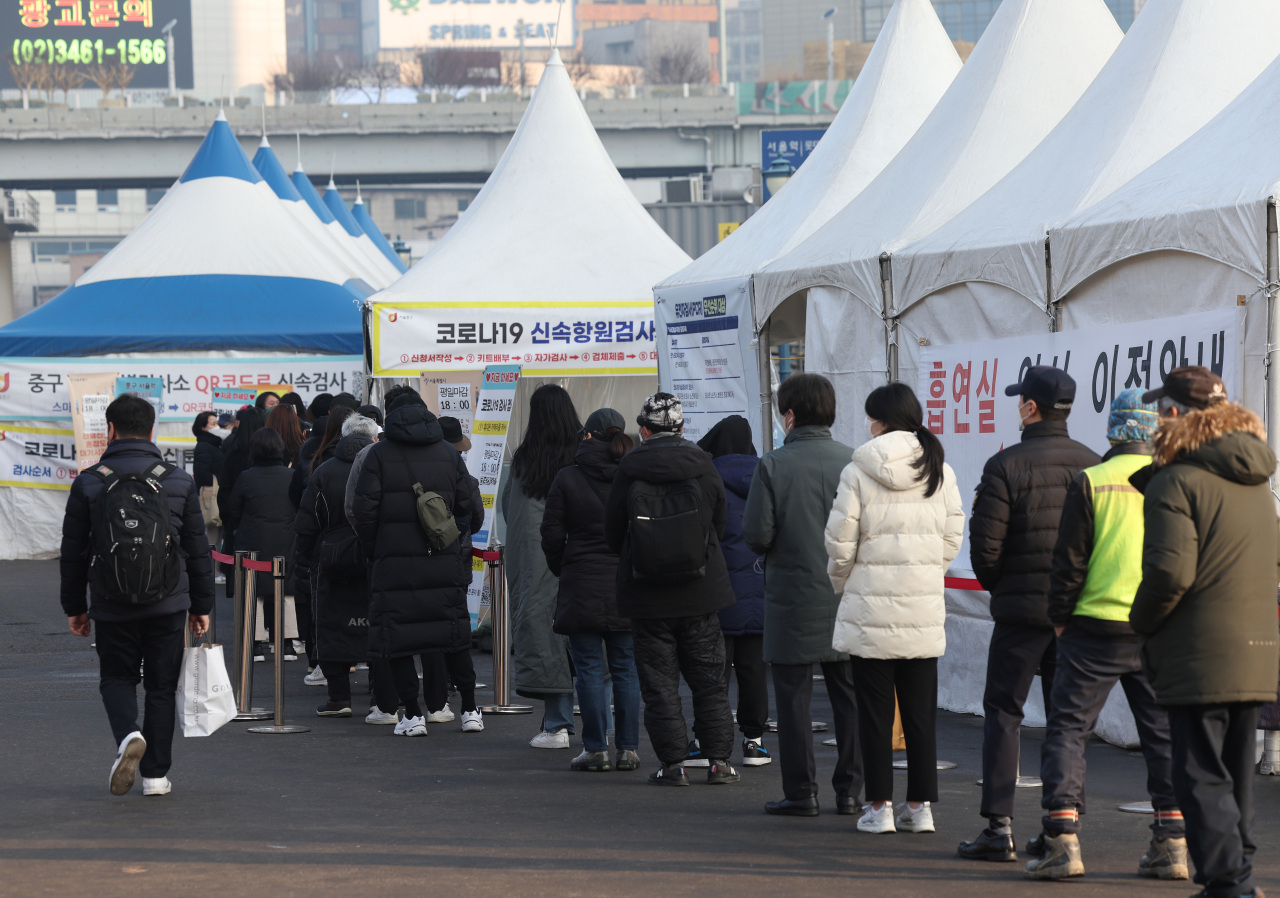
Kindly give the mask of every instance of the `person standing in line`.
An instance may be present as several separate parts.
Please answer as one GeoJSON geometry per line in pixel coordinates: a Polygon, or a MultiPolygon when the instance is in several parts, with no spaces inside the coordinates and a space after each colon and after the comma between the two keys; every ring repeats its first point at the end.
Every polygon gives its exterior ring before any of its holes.
{"type": "Polygon", "coordinates": [[[832,708],[838,756],[832,780],[838,814],[854,815],[863,779],[861,748],[858,738],[858,711],[850,657],[832,646],[839,597],[828,576],[823,532],[844,471],[854,451],[831,437],[831,428],[836,418],[836,397],[833,385],[819,374],[796,374],[781,383],[775,398],[787,431],[784,445],[767,454],[760,462],[749,490],[744,517],[744,538],[749,549],[765,556],[764,660],[771,665],[778,719],[778,749],[784,797],[765,804],[767,814],[811,817],[819,815],[811,713],[813,665],[820,664],[832,708]]]}
{"type": "Polygon", "coordinates": [[[682,674],[692,693],[695,735],[710,760],[706,781],[711,785],[735,783],[741,777],[729,762],[733,740],[733,724],[726,685],[724,646],[717,613],[735,601],[720,544],[728,513],[723,484],[708,454],[682,437],[684,422],[681,402],[672,394],[660,392],[647,398],[637,419],[643,443],[622,459],[605,507],[604,534],[608,547],[619,554],[617,581],[617,613],[631,620],[637,670],[644,699],[645,726],[661,767],[647,778],[651,785],[689,786],[683,764],[689,753],[688,734],[679,689],[682,674]]]}
{"type": "MultiPolygon", "coordinates": [[[[736,602],[718,613],[726,651],[726,683],[732,670],[736,672],[738,693],[737,723],[742,736],[743,767],[770,765],[772,758],[762,741],[768,718],[768,695],[767,674],[763,651],[764,613],[764,587],[763,558],[746,546],[743,535],[745,504],[759,459],[752,441],[749,421],[738,415],[730,415],[714,425],[697,445],[709,454],[724,483],[727,503],[727,521],[721,544],[736,602]]],[[[694,742],[685,766],[704,766],[707,762],[694,742]]]]}
{"type": "Polygon", "coordinates": [[[574,728],[573,701],[573,679],[567,638],[552,630],[559,586],[542,550],[540,532],[548,493],[557,472],[573,462],[582,426],[568,392],[556,384],[544,384],[536,389],[530,399],[528,423],[523,441],[513,454],[510,473],[502,494],[502,506],[507,527],[506,568],[510,593],[511,635],[514,648],[514,677],[516,694],[544,702],[544,715],[540,732],[530,741],[530,747],[542,749],[568,749],[574,728]]]}
{"type": "Polygon", "coordinates": [[[1076,394],[1076,383],[1065,371],[1049,366],[1032,366],[1026,370],[1020,383],[1005,388],[1006,396],[1018,396],[1022,439],[988,459],[975,496],[970,524],[970,563],[981,586],[991,594],[990,611],[995,623],[990,642],[984,695],[983,792],[980,812],[989,822],[978,837],[958,845],[957,854],[964,859],[1009,862],[1018,860],[1011,825],[1019,766],[1020,734],[1024,706],[1035,675],[1039,672],[1046,714],[1051,714],[1051,695],[1056,657],[1054,628],[1048,616],[1048,600],[1054,544],[1070,484],[1080,471],[1102,461],[1093,450],[1069,438],[1067,422],[1076,394]]]}
{"type": "Polygon", "coordinates": [[[1154,811],[1150,849],[1139,861],[1139,875],[1164,879],[1188,879],[1188,868],[1184,821],[1173,790],[1168,712],[1158,706],[1150,684],[1142,670],[1137,637],[1127,619],[1142,572],[1143,496],[1129,483],[1130,476],[1151,463],[1151,439],[1157,423],[1157,407],[1143,402],[1141,389],[1123,390],[1111,404],[1107,435],[1112,447],[1099,465],[1087,468],[1072,481],[1066,499],[1054,551],[1048,614],[1057,634],[1057,662],[1041,759],[1044,816],[1041,835],[1028,846],[1027,878],[1053,880],[1084,875],[1079,839],[1084,808],[1085,748],[1115,683],[1121,682],[1135,720],[1148,771],[1148,786],[1154,811]]]}
{"type": "Polygon", "coordinates": [[[312,427],[312,422],[308,415],[306,406],[301,397],[296,391],[290,391],[281,397],[281,404],[289,406],[293,410],[304,435],[309,434],[312,427]]]}
{"type": "Polygon", "coordinates": [[[1280,577],[1280,528],[1269,483],[1278,461],[1266,442],[1266,426],[1255,413],[1229,400],[1222,378],[1202,366],[1174,368],[1161,387],[1142,396],[1145,402],[1158,401],[1162,420],[1154,441],[1154,464],[1135,473],[1129,481],[1144,494],[1144,535],[1141,579],[1128,617],[1141,639],[1141,657],[1158,702],[1168,709],[1173,751],[1173,787],[1185,817],[1188,848],[1204,898],[1264,895],[1253,883],[1253,787],[1256,727],[1261,703],[1275,701],[1279,657],[1275,608],[1277,582],[1280,577]]]}
{"type": "Polygon", "coordinates": [[[280,404],[280,399],[278,394],[273,391],[264,391],[257,396],[255,403],[255,407],[259,412],[264,422],[274,408],[280,404]]]}
{"type": "MultiPolygon", "coordinates": [[[[218,544],[221,529],[217,495],[219,483],[223,476],[223,458],[222,449],[223,439],[219,434],[217,415],[211,411],[197,413],[192,429],[197,442],[193,454],[193,476],[199,493],[202,515],[206,523],[206,535],[211,546],[218,544]]],[[[216,574],[215,583],[222,582],[222,575],[216,574]]]]}
{"type": "MultiPolygon", "coordinates": [[[[301,500],[296,522],[298,557],[306,560],[316,627],[314,650],[318,668],[328,689],[328,701],[317,709],[317,717],[351,717],[350,668],[368,658],[369,588],[367,558],[343,509],[343,498],[352,460],[361,449],[372,444],[378,429],[375,422],[341,408],[346,414],[339,424],[343,435],[330,452],[324,444],[313,460],[318,463],[301,500]]],[[[340,421],[337,414],[329,415],[327,428],[340,421]]]]}
{"type": "MultiPolygon", "coordinates": [[[[224,554],[233,555],[236,550],[233,528],[228,524],[228,507],[236,482],[241,474],[252,466],[250,443],[252,438],[264,425],[262,415],[253,408],[246,406],[236,412],[232,431],[223,441],[222,447],[223,459],[223,477],[220,482],[217,499],[220,517],[223,522],[221,536],[224,554]]],[[[225,577],[225,595],[231,599],[234,589],[231,565],[224,565],[223,570],[225,577]]]]}
{"type": "Polygon", "coordinates": [[[73,482],[64,516],[60,560],[60,598],[72,634],[87,638],[95,630],[100,669],[100,692],[118,750],[109,777],[110,794],[123,795],[132,789],[139,771],[143,777],[143,796],[160,796],[171,792],[172,742],[175,728],[184,623],[196,637],[206,633],[215,597],[212,563],[194,480],[182,469],[165,463],[160,449],[150,440],[156,413],[147,400],[127,395],[115,399],[106,409],[108,446],[97,464],[80,473],[73,482]],[[157,585],[150,566],[135,564],[115,550],[124,533],[155,533],[155,540],[139,546],[141,560],[151,558],[164,567],[164,578],[157,585]],[[145,684],[145,713],[141,729],[138,724],[137,683],[145,684]],[[126,525],[118,534],[116,520],[126,525]],[[119,490],[114,500],[107,493],[119,490]]]}
{"type": "Polygon", "coordinates": [[[832,646],[851,655],[857,701],[868,805],[856,827],[869,833],[935,832],[931,804],[938,800],[936,736],[937,660],[946,651],[944,577],[962,545],[964,514],[954,474],[935,435],[924,426],[922,406],[908,385],[896,382],[871,391],[865,404],[872,439],[858,448],[845,471],[824,533],[831,584],[842,595],[832,646]],[[892,803],[895,697],[900,708],[908,761],[906,801],[899,806],[896,822],[892,803]]]}
{"type": "Polygon", "coordinates": [[[275,430],[280,434],[284,445],[284,465],[292,469],[301,465],[299,454],[305,438],[301,424],[291,406],[282,403],[277,405],[268,413],[265,426],[275,430]]]}
{"type": "Polygon", "coordinates": [[[638,769],[640,692],[630,620],[620,616],[616,606],[618,555],[606,545],[603,529],[605,505],[620,462],[635,446],[625,431],[625,418],[612,408],[602,408],[589,415],[572,465],[560,469],[550,488],[541,527],[541,544],[550,570],[558,579],[558,595],[553,630],[568,637],[576,674],[576,684],[583,725],[583,751],[571,761],[570,769],[597,772],[611,770],[607,737],[611,721],[609,676],[612,680],[613,717],[616,721],[617,770],[638,769]]]}
{"type": "MultiPolygon", "coordinates": [[[[451,680],[458,691],[462,721],[461,732],[479,732],[484,730],[483,718],[475,698],[476,678],[469,640],[467,648],[460,652],[423,654],[420,658],[423,676],[423,688],[427,714],[427,723],[447,723],[457,719],[448,704],[449,684],[451,680]]],[[[473,527],[471,517],[459,517],[456,522],[460,532],[459,550],[465,564],[470,567],[472,563],[472,534],[482,528],[484,514],[478,479],[469,474],[471,503],[476,521],[473,527]]],[[[455,448],[460,455],[471,448],[471,442],[462,431],[461,422],[456,417],[442,416],[439,420],[444,440],[455,448]]]]}
{"type": "MultiPolygon", "coordinates": [[[[406,714],[394,729],[397,736],[427,736],[425,716],[418,700],[419,680],[413,656],[433,652],[456,653],[470,647],[470,623],[465,592],[471,579],[471,564],[460,555],[460,538],[436,552],[419,513],[419,490],[439,496],[435,510],[447,512],[454,520],[469,520],[471,530],[479,529],[478,509],[473,508],[470,477],[458,451],[444,441],[441,425],[416,392],[407,388],[389,402],[383,440],[366,449],[358,476],[352,501],[352,523],[370,564],[370,653],[384,660],[406,714]]],[[[374,688],[380,711],[388,715],[396,712],[374,688]]]]}

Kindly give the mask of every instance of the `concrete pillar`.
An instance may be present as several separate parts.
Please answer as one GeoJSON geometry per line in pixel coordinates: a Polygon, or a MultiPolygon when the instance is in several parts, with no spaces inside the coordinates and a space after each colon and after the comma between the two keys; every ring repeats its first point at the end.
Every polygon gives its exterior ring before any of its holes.
{"type": "Polygon", "coordinates": [[[0,221],[0,326],[13,320],[16,316],[12,254],[12,235],[6,226],[0,221]]]}

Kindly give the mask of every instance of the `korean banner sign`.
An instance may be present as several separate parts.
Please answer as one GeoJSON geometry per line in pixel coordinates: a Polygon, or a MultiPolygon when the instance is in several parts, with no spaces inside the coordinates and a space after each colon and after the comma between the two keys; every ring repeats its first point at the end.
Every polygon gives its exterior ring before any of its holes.
{"type": "MultiPolygon", "coordinates": [[[[1206,365],[1224,378],[1230,396],[1240,396],[1243,373],[1241,313],[1229,310],[1085,329],[963,344],[922,346],[916,391],[925,407],[926,426],[939,437],[956,474],[963,501],[970,504],[988,457],[1020,440],[1019,399],[1004,396],[1005,387],[1019,383],[1026,369],[1039,363],[1064,369],[1077,383],[1077,394],[1069,420],[1070,435],[1102,454],[1109,448],[1106,432],[1111,401],[1127,388],[1154,389],[1173,368],[1184,365],[1206,365]]],[[[965,543],[955,567],[968,569],[968,523],[966,519],[965,543]]]]}
{"type": "MultiPolygon", "coordinates": [[[[74,431],[70,429],[31,427],[19,425],[0,424],[0,487],[68,490],[80,470],[74,431]]],[[[159,437],[158,443],[166,461],[190,469],[192,465],[195,440],[189,437],[159,437]]]]}
{"type": "Polygon", "coordinates": [[[465,302],[378,304],[373,314],[372,341],[375,376],[401,376],[426,370],[480,370],[494,364],[521,365],[525,375],[654,375],[657,363],[652,300],[581,303],[545,302],[492,303],[481,307],[465,302]]]}
{"type": "Polygon", "coordinates": [[[258,385],[291,384],[307,403],[319,393],[356,392],[362,383],[362,359],[358,356],[299,356],[274,358],[157,358],[135,359],[18,358],[0,359],[0,420],[21,421],[71,421],[72,413],[67,378],[79,374],[113,372],[132,381],[159,379],[162,391],[160,422],[191,422],[196,412],[214,409],[213,390],[244,389],[255,391],[247,404],[253,403],[258,385]]]}

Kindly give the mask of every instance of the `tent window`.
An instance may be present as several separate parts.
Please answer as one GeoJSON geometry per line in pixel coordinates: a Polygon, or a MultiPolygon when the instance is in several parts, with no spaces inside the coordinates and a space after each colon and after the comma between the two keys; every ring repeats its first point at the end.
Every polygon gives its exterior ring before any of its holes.
{"type": "Polygon", "coordinates": [[[394,200],[394,218],[399,219],[418,219],[426,217],[426,204],[424,199],[398,198],[394,200]]]}
{"type": "Polygon", "coordinates": [[[101,189],[97,191],[97,207],[99,212],[118,212],[118,190],[113,189],[105,190],[101,189]]]}
{"type": "Polygon", "coordinates": [[[56,211],[76,211],[77,199],[77,195],[75,190],[54,190],[56,211]]]}

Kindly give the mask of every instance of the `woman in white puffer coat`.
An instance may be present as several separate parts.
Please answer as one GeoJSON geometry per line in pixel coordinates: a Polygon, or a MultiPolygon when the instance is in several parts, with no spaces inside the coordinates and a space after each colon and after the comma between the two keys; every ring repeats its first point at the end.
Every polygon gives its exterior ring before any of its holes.
{"type": "Polygon", "coordinates": [[[943,447],[923,425],[921,405],[910,388],[900,382],[875,389],[864,404],[873,438],[855,451],[852,462],[845,468],[825,532],[829,578],[841,597],[832,646],[852,656],[868,807],[856,826],[863,832],[934,832],[930,804],[937,801],[936,736],[937,660],[945,650],[944,575],[961,547],[964,515],[954,473],[944,461],[943,447]],[[892,802],[892,738],[895,691],[902,718],[909,765],[906,799],[895,824],[892,802]]]}

